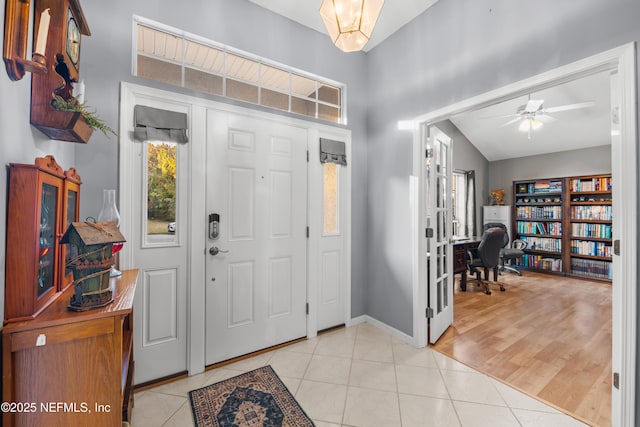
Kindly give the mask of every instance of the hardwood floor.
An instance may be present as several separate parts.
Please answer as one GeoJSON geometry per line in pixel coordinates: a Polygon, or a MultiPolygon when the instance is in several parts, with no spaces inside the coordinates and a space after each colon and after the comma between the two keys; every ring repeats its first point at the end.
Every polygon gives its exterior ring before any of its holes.
{"type": "Polygon", "coordinates": [[[486,294],[470,280],[467,293],[456,290],[454,298],[454,323],[432,348],[544,401],[593,425],[609,427],[611,406],[611,284],[586,281],[524,271],[522,278],[509,272],[498,277],[507,290],[501,293],[496,285],[491,296],[486,294]]]}

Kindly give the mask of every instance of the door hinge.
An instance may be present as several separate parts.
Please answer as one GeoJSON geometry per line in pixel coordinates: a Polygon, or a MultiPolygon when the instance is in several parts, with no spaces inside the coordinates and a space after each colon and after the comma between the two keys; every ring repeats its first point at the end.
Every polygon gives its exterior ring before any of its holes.
{"type": "Polygon", "coordinates": [[[310,229],[308,225],[306,228],[306,238],[309,238],[310,236],[310,229]]]}
{"type": "Polygon", "coordinates": [[[428,238],[432,238],[434,234],[433,232],[433,228],[426,228],[425,233],[425,237],[428,238]]]}
{"type": "Polygon", "coordinates": [[[309,303],[306,303],[306,313],[308,316],[309,312],[309,303]]]}
{"type": "Polygon", "coordinates": [[[614,373],[613,374],[613,386],[617,389],[619,389],[620,378],[620,374],[616,372],[614,373]]]}
{"type": "Polygon", "coordinates": [[[434,317],[434,313],[432,308],[428,307],[427,307],[425,311],[426,318],[430,319],[434,317]]]}
{"type": "Polygon", "coordinates": [[[613,245],[613,250],[614,254],[619,256],[620,254],[620,240],[614,240],[613,245]]]}
{"type": "Polygon", "coordinates": [[[307,151],[307,155],[306,153],[307,158],[307,162],[311,161],[310,160],[310,154],[308,149],[307,151]]]}
{"type": "Polygon", "coordinates": [[[433,157],[433,148],[427,148],[425,151],[425,156],[428,160],[429,159],[433,157]]]}

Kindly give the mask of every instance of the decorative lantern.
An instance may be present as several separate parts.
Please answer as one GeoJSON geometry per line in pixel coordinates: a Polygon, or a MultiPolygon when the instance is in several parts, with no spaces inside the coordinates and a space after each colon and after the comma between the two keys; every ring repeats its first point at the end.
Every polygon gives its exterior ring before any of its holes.
{"type": "Polygon", "coordinates": [[[116,262],[113,253],[113,245],[126,241],[113,222],[73,222],[68,228],[60,242],[64,244],[70,244],[75,246],[77,255],[66,262],[72,270],[74,281],[74,292],[68,308],[75,311],[82,311],[107,305],[113,301],[113,293],[109,286],[111,266],[116,262]]]}
{"type": "Polygon", "coordinates": [[[320,9],[320,13],[329,34],[335,46],[345,52],[349,52],[362,50],[368,41],[371,35],[385,0],[323,0],[320,9]]]}

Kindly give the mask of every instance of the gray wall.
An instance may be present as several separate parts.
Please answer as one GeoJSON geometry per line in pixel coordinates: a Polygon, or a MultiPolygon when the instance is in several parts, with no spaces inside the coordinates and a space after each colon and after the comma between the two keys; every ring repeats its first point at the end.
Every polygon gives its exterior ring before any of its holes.
{"type": "Polygon", "coordinates": [[[367,116],[369,179],[369,234],[367,314],[408,334],[412,334],[411,276],[409,272],[411,253],[409,211],[407,203],[402,203],[407,193],[405,183],[412,172],[411,155],[411,137],[396,129],[397,120],[406,120],[629,42],[640,40],[640,26],[636,25],[640,12],[640,2],[633,0],[587,0],[576,2],[545,0],[530,2],[507,0],[441,0],[436,4],[368,53],[370,111],[367,116]]]}
{"type": "Polygon", "coordinates": [[[490,163],[481,153],[453,123],[449,119],[435,124],[442,131],[453,139],[453,158],[452,165],[454,170],[475,171],[476,185],[476,235],[481,230],[482,220],[482,207],[488,200],[490,187],[489,182],[491,170],[490,169],[490,163]]]}
{"type": "MultiPolygon", "coordinates": [[[[115,129],[118,125],[120,81],[125,81],[171,90],[175,88],[131,76],[132,15],[136,14],[309,72],[348,84],[348,127],[352,130],[353,154],[350,163],[353,185],[352,214],[354,218],[366,218],[367,156],[365,129],[366,100],[365,53],[346,54],[333,47],[326,36],[259,7],[245,0],[184,0],[179,2],[154,0],[115,0],[111,1],[82,1],[82,7],[93,35],[82,39],[81,77],[86,83],[86,103],[97,110],[99,116],[115,129]]],[[[89,143],[84,145],[50,140],[29,124],[30,96],[30,75],[19,82],[11,82],[3,71],[0,76],[0,90],[6,102],[0,115],[0,159],[5,165],[11,162],[30,163],[37,156],[53,153],[64,168],[75,166],[83,180],[81,200],[81,217],[96,216],[102,203],[102,189],[118,187],[118,142],[116,137],[107,138],[99,132],[94,133],[89,143]]],[[[356,316],[365,314],[366,247],[367,243],[366,220],[355,220],[352,226],[352,314],[356,316]]],[[[0,298],[4,298],[6,190],[6,172],[0,173],[0,247],[0,298]]],[[[178,91],[196,96],[205,96],[185,89],[178,91]]]]}
{"type": "Polygon", "coordinates": [[[512,181],[517,180],[529,179],[562,177],[606,173],[611,173],[612,168],[611,161],[611,145],[602,146],[562,152],[496,161],[490,162],[490,176],[489,183],[491,189],[501,188],[505,189],[505,204],[513,204],[513,190],[512,181]]]}

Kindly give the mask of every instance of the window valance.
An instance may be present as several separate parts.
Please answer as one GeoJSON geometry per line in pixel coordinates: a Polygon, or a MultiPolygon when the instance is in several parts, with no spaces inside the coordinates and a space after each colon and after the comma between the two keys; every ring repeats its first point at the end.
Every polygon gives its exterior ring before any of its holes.
{"type": "Polygon", "coordinates": [[[181,143],[188,143],[187,130],[187,114],[140,105],[134,106],[134,139],[142,141],[150,140],[165,141],[169,141],[181,143]]]}
{"type": "Polygon", "coordinates": [[[320,163],[333,163],[345,166],[347,165],[346,150],[346,144],[341,141],[337,141],[324,138],[320,138],[320,163]]]}

